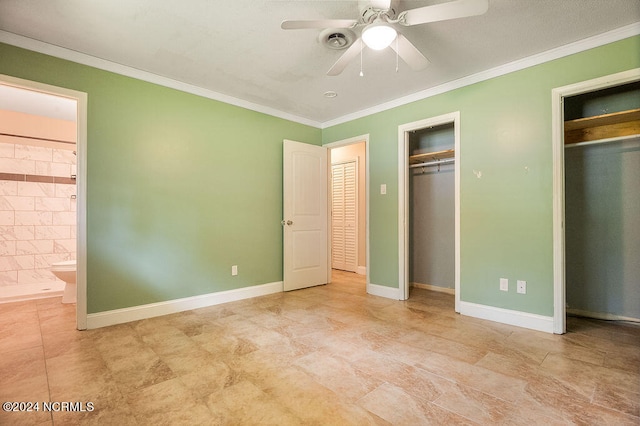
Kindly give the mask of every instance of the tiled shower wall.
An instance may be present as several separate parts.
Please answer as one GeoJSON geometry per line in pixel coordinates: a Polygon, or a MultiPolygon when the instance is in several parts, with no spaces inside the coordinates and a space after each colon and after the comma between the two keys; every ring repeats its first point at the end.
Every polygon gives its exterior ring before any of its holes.
{"type": "Polygon", "coordinates": [[[20,144],[0,142],[0,287],[8,286],[47,283],[57,280],[49,270],[51,263],[76,258],[76,185],[71,176],[76,174],[76,157],[71,149],[67,150],[20,144]]]}

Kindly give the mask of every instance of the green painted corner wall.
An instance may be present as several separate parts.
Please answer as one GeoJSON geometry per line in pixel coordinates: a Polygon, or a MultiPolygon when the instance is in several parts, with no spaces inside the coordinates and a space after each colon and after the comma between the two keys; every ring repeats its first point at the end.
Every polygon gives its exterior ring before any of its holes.
{"type": "Polygon", "coordinates": [[[369,133],[370,204],[370,282],[398,288],[398,141],[397,130],[399,125],[456,111],[461,113],[461,146],[458,155],[461,178],[460,186],[461,234],[461,300],[491,306],[547,316],[553,316],[553,266],[552,215],[553,191],[551,115],[551,92],[554,88],[640,67],[640,37],[636,36],[465,87],[325,129],[322,134],[323,144],[369,133]],[[515,289],[516,280],[527,280],[527,295],[517,295],[515,289]],[[499,292],[499,278],[509,278],[510,292],[499,292]],[[387,183],[387,195],[379,195],[378,187],[387,183]]]}
{"type": "Polygon", "coordinates": [[[282,280],[282,139],[290,139],[320,145],[322,130],[190,94],[0,43],[0,73],[88,93],[87,180],[87,313],[93,313],[262,284],[282,280]],[[231,277],[231,265],[238,265],[239,276],[231,277]]]}

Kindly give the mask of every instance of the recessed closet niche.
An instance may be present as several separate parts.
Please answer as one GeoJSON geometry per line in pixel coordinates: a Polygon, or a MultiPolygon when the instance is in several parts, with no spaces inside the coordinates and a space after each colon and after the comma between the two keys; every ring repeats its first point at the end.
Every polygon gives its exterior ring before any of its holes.
{"type": "Polygon", "coordinates": [[[409,280],[412,286],[447,292],[453,294],[455,286],[455,179],[454,148],[455,144],[454,123],[449,123],[411,132],[409,136],[409,273],[409,280]]]}
{"type": "Polygon", "coordinates": [[[565,130],[565,239],[566,300],[568,313],[605,319],[640,319],[640,81],[566,98],[564,102],[565,130]]]}

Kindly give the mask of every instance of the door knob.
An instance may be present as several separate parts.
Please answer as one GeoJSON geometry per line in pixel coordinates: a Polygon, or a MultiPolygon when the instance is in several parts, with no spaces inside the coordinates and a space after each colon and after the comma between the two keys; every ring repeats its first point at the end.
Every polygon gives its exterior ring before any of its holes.
{"type": "Polygon", "coordinates": [[[293,223],[294,222],[290,220],[284,221],[286,220],[282,220],[281,223],[282,226],[288,225],[292,225],[293,223]]]}
{"type": "Polygon", "coordinates": [[[287,220],[286,224],[290,226],[291,225],[293,224],[293,221],[289,220],[287,220]]]}

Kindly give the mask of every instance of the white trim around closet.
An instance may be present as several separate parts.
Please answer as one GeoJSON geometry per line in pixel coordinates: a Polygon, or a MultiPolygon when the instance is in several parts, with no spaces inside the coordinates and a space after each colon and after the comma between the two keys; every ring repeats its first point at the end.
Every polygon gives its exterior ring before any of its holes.
{"type": "Polygon", "coordinates": [[[565,200],[564,183],[564,98],[620,85],[640,80],[640,67],[622,72],[552,89],[551,97],[552,105],[552,139],[553,161],[553,256],[554,300],[553,333],[562,334],[566,332],[566,293],[565,270],[565,234],[564,230],[565,210],[564,206],[565,200]]]}
{"type": "Polygon", "coordinates": [[[435,126],[454,123],[454,141],[455,158],[454,181],[455,229],[454,233],[455,243],[455,270],[454,274],[455,290],[455,311],[460,313],[460,166],[461,153],[460,142],[460,128],[461,124],[460,111],[454,112],[409,123],[398,126],[398,233],[399,297],[401,301],[409,298],[409,237],[408,233],[409,213],[408,203],[409,199],[408,191],[409,173],[409,165],[408,161],[409,153],[409,132],[435,126]]]}

